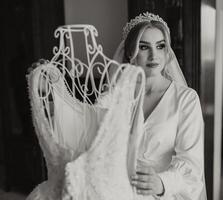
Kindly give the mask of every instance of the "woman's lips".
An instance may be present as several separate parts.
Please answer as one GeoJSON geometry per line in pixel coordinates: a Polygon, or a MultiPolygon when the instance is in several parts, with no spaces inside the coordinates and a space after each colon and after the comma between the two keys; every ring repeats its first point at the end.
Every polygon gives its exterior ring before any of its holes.
{"type": "Polygon", "coordinates": [[[159,64],[157,63],[149,63],[145,66],[149,67],[154,68],[159,66],[159,64]]]}

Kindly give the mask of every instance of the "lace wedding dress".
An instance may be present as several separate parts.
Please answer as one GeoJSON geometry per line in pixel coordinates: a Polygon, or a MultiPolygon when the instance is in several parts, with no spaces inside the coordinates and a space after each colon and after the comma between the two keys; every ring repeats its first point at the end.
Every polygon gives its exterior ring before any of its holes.
{"type": "Polygon", "coordinates": [[[143,114],[141,109],[144,90],[145,80],[143,71],[130,65],[126,65],[109,80],[109,71],[108,66],[111,67],[116,63],[105,57],[102,52],[101,48],[95,47],[94,40],[95,29],[88,26],[69,26],[60,28],[61,33],[66,32],[70,33],[70,30],[83,30],[87,38],[91,34],[93,46],[85,45],[88,47],[94,47],[96,51],[88,51],[93,55],[90,63],[89,61],[87,71],[91,72],[85,76],[88,81],[92,81],[91,76],[93,63],[95,63],[96,53],[103,57],[103,70],[100,77],[107,73],[107,81],[103,79],[99,88],[92,86],[95,93],[96,99],[95,103],[91,102],[88,97],[89,92],[86,80],[84,85],[77,85],[81,75],[77,76],[78,72],[84,72],[79,69],[85,65],[76,59],[68,59],[70,52],[66,50],[64,43],[60,39],[60,47],[57,54],[48,64],[40,66],[32,71],[28,76],[29,91],[34,124],[37,136],[46,161],[48,174],[48,179],[36,187],[28,197],[27,200],[59,200],[63,199],[88,200],[131,200],[135,199],[135,192],[130,183],[128,176],[134,174],[136,163],[137,151],[140,139],[140,131],[143,114]],[[71,61],[71,70],[66,70],[64,61],[71,61]],[[105,106],[103,103],[103,98],[109,98],[109,103],[105,106]],[[82,101],[76,98],[77,90],[83,98],[82,101]],[[72,84],[68,84],[67,78],[65,78],[65,70],[69,77],[72,84]],[[102,83],[106,83],[106,91],[102,91],[102,83]],[[59,54],[63,57],[60,61],[59,54]],[[137,80],[141,80],[139,85],[137,80]],[[72,61],[78,61],[78,64],[72,61]]]}

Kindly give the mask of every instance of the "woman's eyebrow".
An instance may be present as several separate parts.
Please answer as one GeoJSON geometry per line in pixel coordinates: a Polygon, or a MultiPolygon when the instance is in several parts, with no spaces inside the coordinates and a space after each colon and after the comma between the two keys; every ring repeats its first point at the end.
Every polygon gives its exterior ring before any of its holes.
{"type": "MultiPolygon", "coordinates": [[[[142,40],[141,39],[139,43],[145,44],[149,44],[148,45],[152,43],[142,40]]],[[[161,43],[166,41],[163,39],[162,40],[155,42],[157,43],[161,43]]]]}
{"type": "Polygon", "coordinates": [[[155,43],[160,43],[165,42],[164,38],[163,40],[158,41],[155,43]]]}
{"type": "Polygon", "coordinates": [[[146,41],[140,40],[141,41],[138,43],[149,44],[151,43],[146,41]]]}

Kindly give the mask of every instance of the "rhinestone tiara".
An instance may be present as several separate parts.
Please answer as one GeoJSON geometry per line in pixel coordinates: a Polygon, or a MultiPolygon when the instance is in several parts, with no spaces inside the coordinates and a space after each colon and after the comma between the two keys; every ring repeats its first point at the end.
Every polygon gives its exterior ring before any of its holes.
{"type": "Polygon", "coordinates": [[[158,21],[162,23],[166,28],[169,34],[170,32],[170,31],[168,27],[166,22],[160,17],[159,16],[152,13],[146,12],[144,13],[143,13],[137,16],[133,19],[129,20],[131,21],[129,22],[124,26],[123,31],[122,37],[124,41],[127,37],[127,36],[132,28],[136,26],[137,24],[141,22],[145,22],[147,21],[149,22],[154,21],[158,21]]]}

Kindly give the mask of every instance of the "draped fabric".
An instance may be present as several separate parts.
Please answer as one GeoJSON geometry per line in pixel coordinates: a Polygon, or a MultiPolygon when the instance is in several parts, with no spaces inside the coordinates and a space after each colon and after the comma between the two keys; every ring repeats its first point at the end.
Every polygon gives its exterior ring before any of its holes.
{"type": "MultiPolygon", "coordinates": [[[[31,104],[32,106],[33,120],[37,135],[46,160],[48,173],[48,180],[36,187],[28,197],[27,200],[62,199],[77,199],[81,200],[88,199],[94,200],[119,199],[134,199],[135,193],[129,181],[129,172],[127,166],[128,143],[131,137],[136,137],[132,131],[131,133],[133,121],[138,121],[142,115],[134,111],[141,106],[145,83],[143,71],[137,68],[127,65],[119,78],[117,83],[110,92],[109,105],[106,109],[101,107],[99,103],[92,106],[81,102],[70,95],[66,89],[60,71],[54,68],[53,72],[59,75],[56,80],[50,79],[52,71],[52,66],[48,64],[40,66],[29,74],[28,79],[31,104]],[[39,90],[39,82],[49,81],[45,85],[47,89],[44,94],[50,92],[53,97],[50,102],[44,97],[39,90]],[[139,85],[135,83],[139,75],[142,79],[142,84],[139,85]],[[49,108],[54,107],[52,116],[49,108]],[[41,80],[43,71],[45,76],[44,80],[41,80]],[[46,74],[47,70],[51,73],[46,74]]],[[[140,133],[134,141],[135,156],[136,155],[140,139],[140,133]]],[[[136,166],[136,159],[131,161],[131,166],[136,166]]]]}

